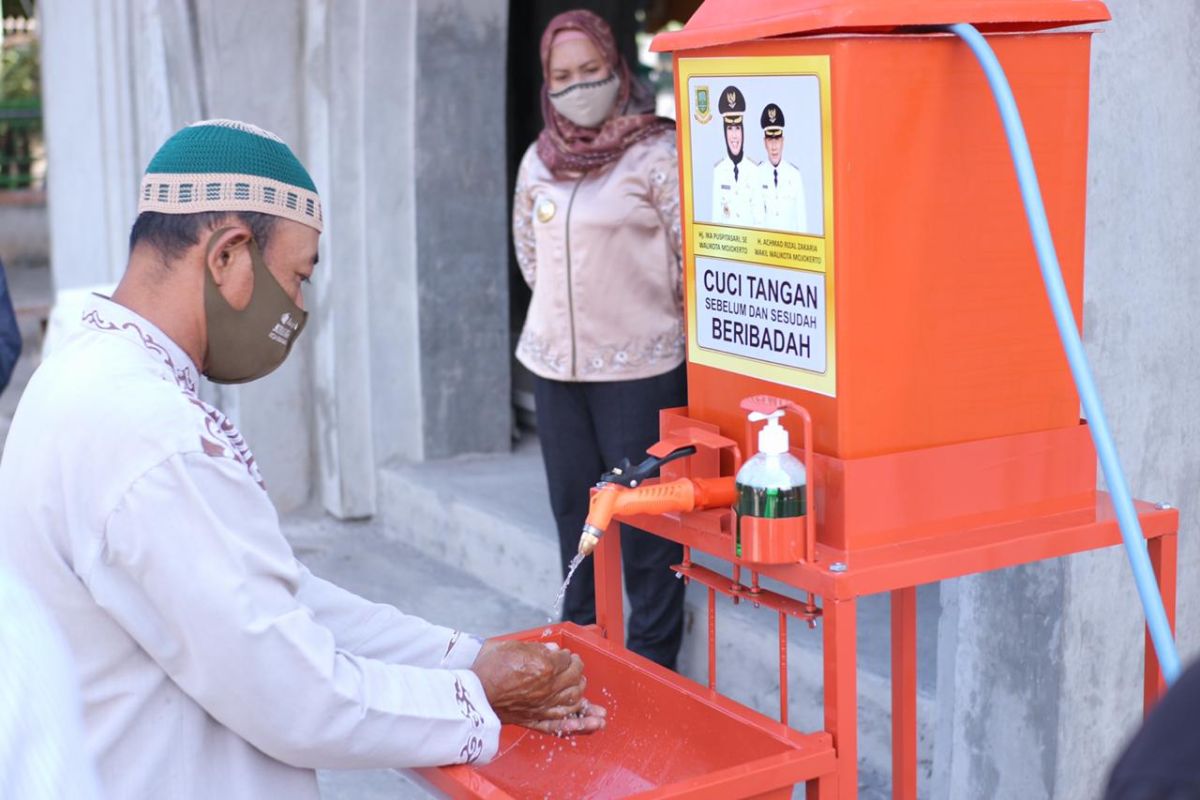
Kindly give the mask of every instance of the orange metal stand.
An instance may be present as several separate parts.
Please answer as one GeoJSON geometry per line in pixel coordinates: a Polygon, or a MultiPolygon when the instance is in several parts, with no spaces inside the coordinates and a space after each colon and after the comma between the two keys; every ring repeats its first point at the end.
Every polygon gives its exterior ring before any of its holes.
{"type": "Polygon", "coordinates": [[[917,684],[916,587],[906,587],[891,591],[892,702],[893,750],[893,793],[895,798],[916,798],[917,788],[917,724],[916,691],[917,684]]]}
{"type": "MultiPolygon", "coordinates": [[[[730,557],[726,543],[732,511],[714,510],[675,515],[629,517],[621,521],[685,545],[685,562],[677,567],[686,579],[700,581],[709,588],[710,665],[716,664],[715,595],[754,599],[769,609],[821,621],[824,626],[824,721],[837,755],[832,775],[815,777],[808,787],[808,798],[833,797],[850,800],[857,796],[857,686],[856,614],[858,597],[890,591],[892,606],[893,797],[909,799],[917,797],[916,636],[916,589],[917,585],[1120,544],[1120,533],[1108,496],[1100,492],[1089,506],[1008,523],[985,525],[919,539],[892,543],[854,552],[850,562],[847,553],[818,545],[819,562],[759,567],[730,557]],[[692,548],[730,559],[735,575],[750,574],[752,587],[689,563],[692,548]],[[772,593],[752,592],[760,576],[768,576],[820,598],[820,607],[772,593]]],[[[1138,511],[1167,609],[1174,620],[1177,511],[1139,502],[1138,511]]],[[[596,550],[597,604],[599,627],[619,638],[622,624],[619,539],[615,523],[596,550]]],[[[1148,709],[1166,688],[1147,639],[1145,704],[1148,709]]],[[[786,671],[785,653],[781,647],[781,669],[786,671]]]]}

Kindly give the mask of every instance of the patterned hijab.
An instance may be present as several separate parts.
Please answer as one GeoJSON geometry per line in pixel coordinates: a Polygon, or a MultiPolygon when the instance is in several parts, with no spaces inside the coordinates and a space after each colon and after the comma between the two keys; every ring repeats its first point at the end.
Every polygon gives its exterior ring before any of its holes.
{"type": "Polygon", "coordinates": [[[543,74],[541,105],[545,125],[537,140],[537,155],[556,177],[585,173],[617,161],[628,147],[659,132],[674,129],[674,121],[653,115],[653,97],[638,84],[624,59],[620,57],[609,25],[594,13],[584,10],[574,10],[559,14],[551,20],[541,38],[540,51],[543,74]],[[551,47],[557,34],[567,30],[580,31],[591,40],[621,83],[613,114],[598,128],[586,128],[576,125],[555,110],[549,99],[549,60],[551,47]]]}

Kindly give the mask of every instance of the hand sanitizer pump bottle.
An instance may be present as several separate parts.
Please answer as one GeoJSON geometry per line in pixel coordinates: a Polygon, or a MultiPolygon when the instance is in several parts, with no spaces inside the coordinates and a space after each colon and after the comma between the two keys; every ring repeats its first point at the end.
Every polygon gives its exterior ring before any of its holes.
{"type": "Polygon", "coordinates": [[[767,424],[758,432],[758,452],[741,466],[736,476],[738,528],[737,532],[736,555],[742,557],[741,521],[745,516],[767,519],[778,519],[803,516],[806,512],[806,469],[802,462],[790,454],[788,431],[778,422],[784,413],[781,409],[769,414],[753,412],[748,416],[751,422],[766,420],[767,424]]]}

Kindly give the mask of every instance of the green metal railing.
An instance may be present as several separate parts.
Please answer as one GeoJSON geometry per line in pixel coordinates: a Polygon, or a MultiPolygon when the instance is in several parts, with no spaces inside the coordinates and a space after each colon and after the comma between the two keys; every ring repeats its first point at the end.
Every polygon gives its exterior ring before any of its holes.
{"type": "Polygon", "coordinates": [[[43,135],[41,106],[38,100],[16,100],[0,101],[0,190],[41,189],[40,176],[35,176],[34,166],[40,155],[43,135]]]}

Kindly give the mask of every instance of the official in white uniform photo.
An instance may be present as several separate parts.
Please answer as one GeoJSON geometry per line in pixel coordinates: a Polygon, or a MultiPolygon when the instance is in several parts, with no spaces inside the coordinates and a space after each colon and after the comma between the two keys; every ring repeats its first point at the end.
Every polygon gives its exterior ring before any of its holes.
{"type": "Polygon", "coordinates": [[[366,600],[308,572],[284,537],[254,456],[233,421],[199,396],[200,375],[220,383],[243,383],[267,375],[282,363],[305,326],[304,287],[316,268],[322,217],[320,199],[309,174],[282,139],[247,123],[211,119],[177,131],[154,155],[141,182],[126,271],[111,299],[93,295],[72,335],[41,364],[21,397],[0,462],[0,561],[29,584],[62,630],[78,675],[87,745],[106,798],[318,800],[315,769],[411,767],[487,761],[495,756],[502,721],[558,734],[600,728],[604,712],[586,704],[579,656],[534,643],[483,641],[366,600]]]}
{"type": "Polygon", "coordinates": [[[762,204],[761,227],[793,233],[809,233],[806,211],[805,189],[799,168],[783,159],[785,119],[783,111],[777,104],[771,103],[763,108],[760,119],[767,159],[758,167],[759,195],[762,204]]]}
{"type": "Polygon", "coordinates": [[[750,227],[760,224],[761,202],[757,196],[756,173],[756,164],[744,154],[744,116],[746,112],[746,101],[741,91],[736,86],[728,86],[722,91],[718,101],[718,111],[723,120],[726,155],[714,167],[712,185],[712,206],[711,221],[715,224],[750,227]]]}

